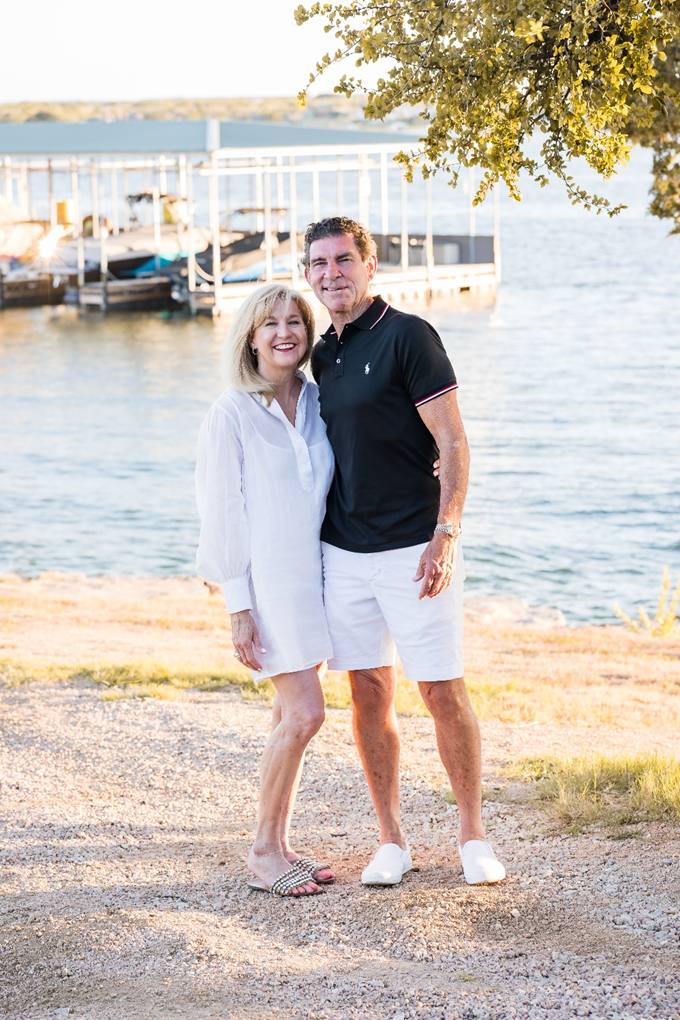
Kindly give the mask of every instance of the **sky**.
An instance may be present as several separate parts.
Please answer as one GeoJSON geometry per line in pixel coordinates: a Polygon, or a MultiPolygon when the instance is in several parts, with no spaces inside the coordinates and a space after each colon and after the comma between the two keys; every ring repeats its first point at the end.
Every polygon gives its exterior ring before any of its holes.
{"type": "MultiPolygon", "coordinates": [[[[296,94],[307,82],[308,74],[320,56],[336,43],[333,37],[323,32],[321,22],[297,28],[292,15],[300,0],[165,0],[162,4],[141,0],[116,0],[116,4],[97,4],[89,0],[31,0],[21,3],[12,0],[3,8],[0,102],[84,100],[124,100],[181,97],[287,96],[296,94]]],[[[330,92],[336,76],[327,78],[315,91],[330,92]]]]}

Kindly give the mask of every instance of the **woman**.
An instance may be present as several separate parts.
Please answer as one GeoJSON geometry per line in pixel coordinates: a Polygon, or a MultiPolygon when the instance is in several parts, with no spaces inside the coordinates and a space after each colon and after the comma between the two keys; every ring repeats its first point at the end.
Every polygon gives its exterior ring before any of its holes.
{"type": "Polygon", "coordinates": [[[276,690],[272,731],[263,754],[257,832],[247,860],[254,877],[249,885],[281,895],[301,896],[319,893],[321,884],[335,879],[328,867],[300,857],[289,848],[288,829],[307,745],[324,720],[324,704],[317,666],[332,654],[323,606],[321,558],[319,536],[333,470],[333,456],[319,412],[317,387],[300,372],[310,356],[314,333],[312,310],[300,294],[274,283],[258,289],[242,306],[230,331],[233,354],[233,385],[211,407],[200,433],[196,480],[201,529],[196,569],[203,578],[222,586],[229,611],[236,657],[260,679],[270,678],[276,690]]]}

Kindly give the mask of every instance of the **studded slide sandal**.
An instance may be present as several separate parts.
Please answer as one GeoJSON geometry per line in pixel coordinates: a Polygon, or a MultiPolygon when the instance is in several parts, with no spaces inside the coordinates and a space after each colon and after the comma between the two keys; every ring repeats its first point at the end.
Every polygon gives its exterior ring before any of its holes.
{"type": "Polygon", "coordinates": [[[306,865],[302,865],[302,861],[298,861],[285,872],[270,886],[263,881],[256,878],[248,881],[248,887],[254,890],[268,892],[275,895],[292,898],[302,898],[306,896],[317,895],[323,891],[319,889],[313,892],[302,893],[297,896],[291,896],[291,890],[298,886],[303,886],[311,880],[310,872],[306,865]]]}
{"type": "Polygon", "coordinates": [[[322,885],[328,885],[332,884],[336,881],[335,874],[332,878],[322,879],[315,877],[315,873],[325,870],[332,871],[330,864],[320,863],[312,859],[301,857],[295,864],[304,865],[307,869],[308,876],[317,884],[322,885]]]}

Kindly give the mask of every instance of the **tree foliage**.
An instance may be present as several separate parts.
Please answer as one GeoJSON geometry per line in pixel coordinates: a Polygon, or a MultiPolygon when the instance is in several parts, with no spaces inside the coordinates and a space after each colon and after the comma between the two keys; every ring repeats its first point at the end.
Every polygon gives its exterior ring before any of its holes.
{"type": "Polygon", "coordinates": [[[569,173],[570,160],[580,157],[605,180],[627,159],[632,145],[636,140],[654,149],[653,213],[673,219],[676,232],[680,230],[680,0],[516,0],[354,0],[344,3],[318,2],[296,8],[298,25],[317,17],[341,45],[322,56],[310,78],[310,84],[331,65],[353,55],[358,71],[343,75],[335,90],[348,96],[364,93],[366,118],[382,119],[405,105],[418,107],[426,126],[419,146],[398,156],[409,179],[418,167],[426,177],[439,170],[449,174],[454,185],[461,167],[476,166],[483,171],[475,201],[481,202],[494,184],[504,181],[513,197],[520,199],[520,175],[525,172],[543,187],[552,175],[562,181],[572,201],[612,215],[621,208],[580,186],[569,173]],[[384,60],[388,69],[373,87],[363,85],[361,67],[384,60]],[[532,137],[539,139],[539,149],[528,144],[532,137]]]}

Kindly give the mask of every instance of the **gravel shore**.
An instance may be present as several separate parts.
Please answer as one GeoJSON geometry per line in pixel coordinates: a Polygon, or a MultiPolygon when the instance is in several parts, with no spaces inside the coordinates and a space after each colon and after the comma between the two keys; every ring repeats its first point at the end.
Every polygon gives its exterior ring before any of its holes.
{"type": "MultiPolygon", "coordinates": [[[[470,888],[464,884],[455,852],[456,810],[443,799],[444,781],[429,718],[403,718],[403,811],[417,869],[395,889],[363,889],[357,878],[375,848],[374,820],[351,736],[348,711],[332,710],[308,754],[294,830],[297,847],[333,864],[340,879],[321,896],[293,903],[247,889],[245,859],[255,811],[258,761],[269,726],[269,710],[262,703],[244,701],[238,691],[180,692],[174,700],[139,699],[105,700],[101,688],[85,681],[0,687],[1,854],[0,1015],[8,1020],[168,1018],[370,1020],[565,1020],[583,1016],[606,1020],[676,1020],[680,1015],[680,835],[671,825],[644,825],[636,838],[613,840],[604,831],[567,837],[528,796],[528,787],[503,778],[502,766],[524,754],[674,750],[674,730],[485,722],[485,787],[503,793],[485,803],[485,817],[493,844],[508,868],[508,881],[496,887],[470,888]]],[[[18,623],[11,640],[19,654],[18,623]]]]}
{"type": "MultiPolygon", "coordinates": [[[[233,693],[187,695],[180,701],[132,700],[105,702],[93,688],[32,685],[1,694],[5,739],[1,762],[3,781],[2,892],[3,902],[1,1006],[7,1018],[230,1018],[461,1018],[665,1018],[679,1016],[678,834],[657,826],[636,840],[612,841],[600,836],[563,837],[552,832],[543,814],[524,803],[488,803],[485,812],[492,839],[511,876],[501,887],[466,888],[454,855],[455,812],[436,791],[442,782],[428,719],[404,719],[404,810],[418,868],[398,889],[373,890],[361,888],[357,878],[374,847],[373,820],[344,711],[333,711],[308,756],[297,818],[298,843],[336,866],[340,881],[320,897],[293,903],[247,890],[244,857],[255,808],[256,766],[268,727],[268,710],[233,693]]],[[[526,728],[485,727],[486,749],[520,751],[526,739],[526,728]]]]}

